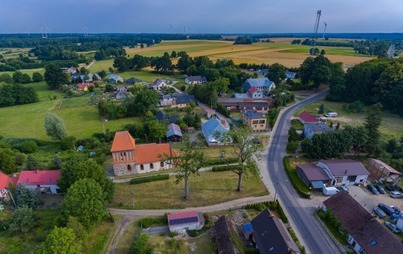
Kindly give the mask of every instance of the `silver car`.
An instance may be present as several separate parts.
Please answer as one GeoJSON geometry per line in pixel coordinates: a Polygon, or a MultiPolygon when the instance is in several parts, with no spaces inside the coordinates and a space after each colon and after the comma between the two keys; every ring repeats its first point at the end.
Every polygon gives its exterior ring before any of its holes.
{"type": "Polygon", "coordinates": [[[378,215],[379,217],[383,219],[387,217],[386,213],[381,209],[378,207],[374,207],[373,209],[374,213],[378,215]]]}

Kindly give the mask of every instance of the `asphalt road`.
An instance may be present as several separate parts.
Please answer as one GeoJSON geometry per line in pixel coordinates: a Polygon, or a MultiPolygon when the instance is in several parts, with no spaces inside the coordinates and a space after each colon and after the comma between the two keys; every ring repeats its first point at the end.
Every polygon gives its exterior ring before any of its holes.
{"type": "Polygon", "coordinates": [[[335,245],[326,232],[313,216],[313,213],[318,205],[310,200],[300,198],[290,182],[288,181],[288,177],[284,169],[282,159],[286,154],[285,149],[288,137],[288,131],[290,127],[290,120],[296,110],[325,96],[327,91],[309,98],[287,109],[280,115],[275,128],[274,133],[272,133],[272,139],[270,147],[268,151],[267,164],[267,169],[275,191],[275,195],[285,209],[291,222],[298,233],[308,253],[320,254],[341,253],[335,245]]]}

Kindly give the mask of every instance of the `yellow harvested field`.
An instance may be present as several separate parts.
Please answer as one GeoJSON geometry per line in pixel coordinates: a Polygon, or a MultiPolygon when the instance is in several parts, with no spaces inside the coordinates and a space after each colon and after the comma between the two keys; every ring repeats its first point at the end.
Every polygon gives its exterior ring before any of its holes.
{"type": "MultiPolygon", "coordinates": [[[[298,67],[309,55],[308,53],[310,46],[300,45],[294,45],[290,43],[294,38],[272,38],[273,43],[255,43],[251,45],[233,45],[233,41],[217,41],[197,40],[175,41],[164,41],[159,44],[144,48],[126,48],[126,52],[131,56],[138,54],[146,56],[160,56],[165,52],[171,53],[173,51],[186,51],[191,57],[202,56],[208,56],[211,60],[224,59],[231,59],[236,63],[254,63],[258,64],[263,63],[273,64],[274,63],[279,63],[289,67],[298,67]]],[[[359,55],[351,48],[345,47],[318,47],[320,50],[323,49],[327,52],[326,57],[333,62],[342,62],[347,65],[354,65],[372,59],[371,57],[359,55]]]]}

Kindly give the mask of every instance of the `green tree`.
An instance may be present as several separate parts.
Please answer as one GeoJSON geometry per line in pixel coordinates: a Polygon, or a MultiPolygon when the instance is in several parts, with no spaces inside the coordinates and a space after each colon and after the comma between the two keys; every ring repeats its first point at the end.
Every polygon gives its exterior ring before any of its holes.
{"type": "Polygon", "coordinates": [[[116,68],[119,72],[123,72],[129,70],[130,66],[130,62],[126,57],[122,56],[114,59],[113,67],[116,68]]]}
{"type": "Polygon", "coordinates": [[[82,243],[82,239],[77,238],[74,233],[73,229],[62,227],[55,227],[48,235],[45,241],[39,250],[37,254],[79,254],[83,253],[82,243]]]}
{"type": "Polygon", "coordinates": [[[40,198],[38,194],[35,190],[32,190],[27,188],[21,184],[19,184],[15,187],[14,194],[16,205],[18,207],[23,207],[25,206],[31,208],[35,208],[39,205],[40,201],[40,198]]]}
{"type": "Polygon", "coordinates": [[[24,77],[22,76],[24,76],[22,72],[20,71],[15,71],[12,76],[13,82],[13,83],[18,84],[23,84],[24,82],[24,77]]]}
{"type": "Polygon", "coordinates": [[[321,104],[320,105],[318,112],[320,114],[324,114],[325,112],[325,107],[323,103],[321,104]]]}
{"type": "Polygon", "coordinates": [[[42,74],[38,72],[34,72],[32,77],[32,81],[35,82],[40,82],[44,81],[44,78],[42,74]]]}
{"type": "Polygon", "coordinates": [[[16,153],[14,159],[15,157],[15,161],[16,165],[21,166],[25,163],[26,157],[26,155],[22,153],[16,153]]]}
{"type": "Polygon", "coordinates": [[[363,148],[368,141],[368,130],[363,126],[345,126],[343,132],[348,133],[352,138],[352,144],[354,147],[355,153],[357,157],[359,154],[363,149],[363,148]]]}
{"type": "Polygon", "coordinates": [[[153,89],[143,89],[143,90],[139,92],[135,98],[135,103],[137,107],[137,114],[139,115],[143,115],[147,112],[151,110],[159,101],[159,97],[157,92],[153,89]]]}
{"type": "Polygon", "coordinates": [[[24,206],[16,209],[13,213],[10,222],[9,226],[9,230],[13,232],[17,232],[26,233],[30,231],[35,225],[35,219],[32,208],[29,208],[28,206],[24,206]]]}
{"type": "Polygon", "coordinates": [[[204,154],[198,149],[194,143],[190,142],[189,138],[183,137],[183,143],[184,147],[181,149],[179,154],[167,155],[161,155],[171,161],[176,166],[177,170],[175,171],[176,183],[179,184],[183,179],[185,186],[185,194],[184,198],[187,200],[189,199],[189,177],[193,175],[199,175],[199,169],[203,166],[204,158],[204,154]]]}
{"type": "Polygon", "coordinates": [[[17,170],[14,159],[15,154],[14,151],[8,148],[0,148],[0,170],[5,173],[8,174],[15,173],[17,170]]]}
{"type": "Polygon", "coordinates": [[[88,234],[86,230],[76,217],[70,216],[68,219],[68,221],[66,227],[73,230],[74,233],[76,237],[84,242],[86,241],[88,234]]]}
{"type": "Polygon", "coordinates": [[[75,150],[75,146],[76,138],[73,136],[67,136],[62,138],[60,143],[62,151],[71,150],[75,150]]]}
{"type": "Polygon", "coordinates": [[[311,76],[311,80],[312,80],[315,86],[315,87],[319,87],[320,84],[329,82],[330,79],[332,74],[330,68],[327,66],[322,65],[318,67],[317,67],[311,76]]]}
{"type": "Polygon", "coordinates": [[[62,213],[66,219],[70,216],[76,217],[84,227],[88,229],[92,227],[107,217],[107,212],[105,200],[105,196],[99,184],[95,180],[86,178],[77,181],[72,185],[71,185],[66,194],[62,203],[62,213]]]}
{"type": "Polygon", "coordinates": [[[232,153],[234,157],[239,158],[239,168],[232,171],[238,175],[238,182],[237,186],[236,191],[240,192],[242,189],[242,182],[244,174],[252,173],[257,175],[259,170],[253,157],[259,157],[258,145],[253,142],[254,137],[251,134],[251,130],[246,127],[235,129],[230,131],[227,135],[223,135],[221,141],[225,143],[231,140],[233,141],[232,148],[233,148],[232,153]]]}
{"type": "Polygon", "coordinates": [[[12,77],[8,74],[4,74],[0,75],[0,82],[3,82],[8,84],[12,84],[13,82],[13,81],[12,77]]]}
{"type": "Polygon", "coordinates": [[[268,67],[268,72],[266,76],[267,77],[276,84],[280,84],[280,81],[285,79],[286,77],[285,73],[286,69],[286,67],[280,64],[276,63],[274,63],[268,67]]]}
{"type": "Polygon", "coordinates": [[[67,133],[63,120],[54,113],[47,112],[45,116],[45,124],[46,134],[53,139],[60,140],[64,137],[67,136],[67,133]]]}
{"type": "Polygon", "coordinates": [[[228,90],[230,84],[230,80],[228,78],[224,78],[222,77],[218,79],[209,83],[209,85],[215,89],[218,93],[226,93],[228,90]]]}
{"type": "Polygon", "coordinates": [[[149,239],[148,235],[144,234],[141,234],[133,243],[131,247],[131,254],[150,254],[152,253],[152,249],[149,245],[148,240],[149,239]]]}
{"type": "Polygon", "coordinates": [[[374,153],[378,146],[380,136],[380,132],[379,128],[381,124],[382,120],[382,104],[381,106],[380,102],[369,107],[366,113],[365,121],[364,125],[368,132],[368,149],[371,155],[372,154],[374,153]]]}
{"type": "Polygon", "coordinates": [[[45,73],[44,77],[46,82],[51,90],[59,89],[61,85],[70,83],[69,82],[69,78],[67,74],[63,72],[63,71],[58,65],[54,64],[48,64],[45,69],[45,73]]]}
{"type": "Polygon", "coordinates": [[[81,67],[79,71],[80,73],[81,74],[85,76],[89,74],[89,70],[85,67],[83,67],[85,66],[81,67]]]}
{"type": "Polygon", "coordinates": [[[27,158],[26,169],[29,170],[36,170],[40,168],[40,166],[38,162],[34,156],[30,154],[29,154],[27,158]]]}

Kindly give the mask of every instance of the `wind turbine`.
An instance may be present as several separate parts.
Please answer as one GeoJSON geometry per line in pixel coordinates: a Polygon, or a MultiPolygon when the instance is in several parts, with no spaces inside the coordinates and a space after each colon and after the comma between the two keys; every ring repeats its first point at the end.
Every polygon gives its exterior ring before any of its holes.
{"type": "Polygon", "coordinates": [[[325,34],[327,26],[327,24],[324,20],[323,22],[325,26],[324,28],[323,39],[325,39],[325,34]]]}
{"type": "Polygon", "coordinates": [[[48,38],[48,33],[49,29],[45,26],[47,25],[45,25],[41,27],[42,38],[48,38]]]}

